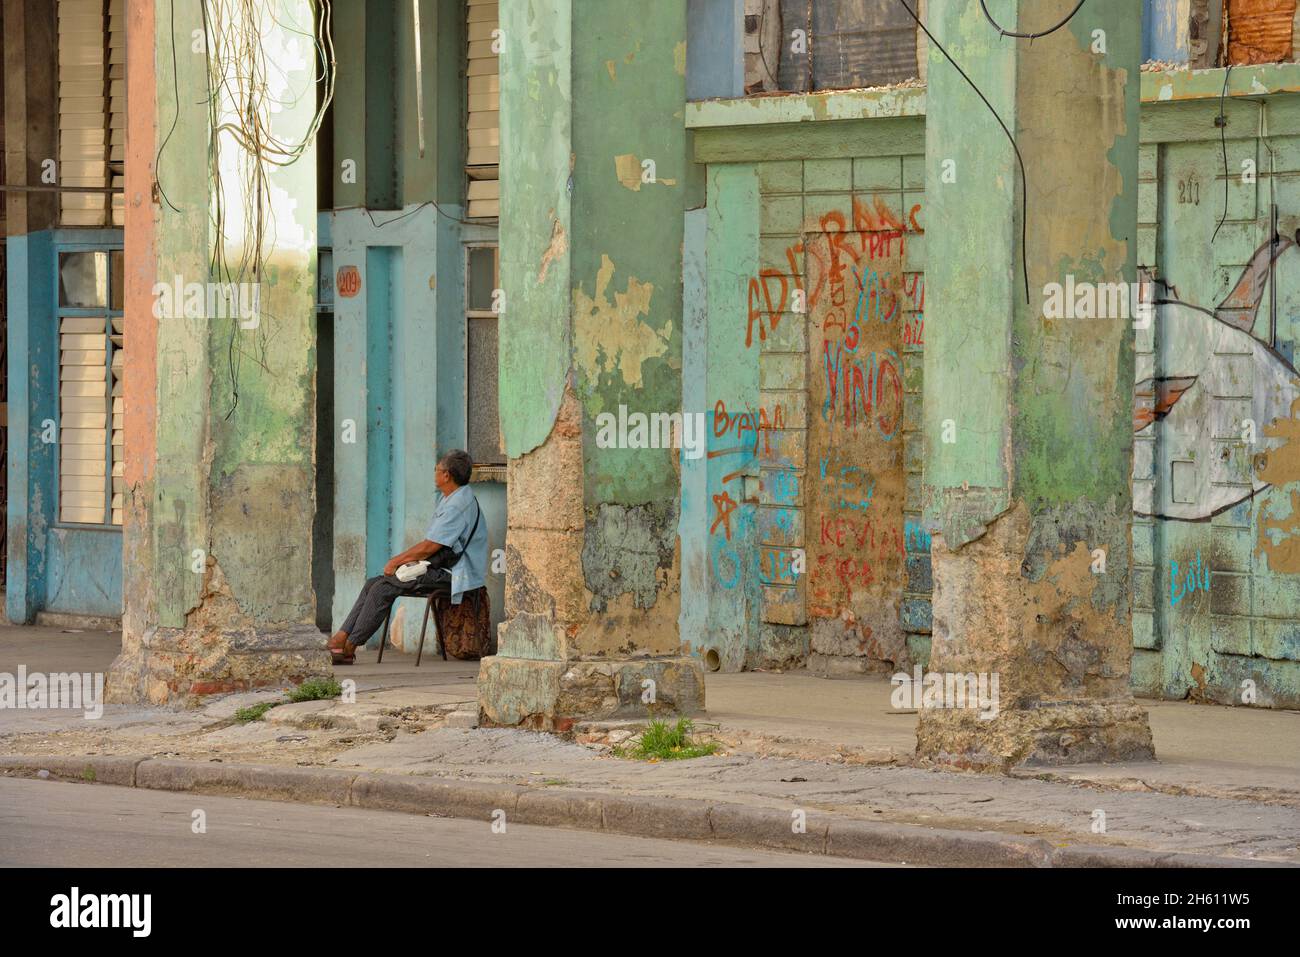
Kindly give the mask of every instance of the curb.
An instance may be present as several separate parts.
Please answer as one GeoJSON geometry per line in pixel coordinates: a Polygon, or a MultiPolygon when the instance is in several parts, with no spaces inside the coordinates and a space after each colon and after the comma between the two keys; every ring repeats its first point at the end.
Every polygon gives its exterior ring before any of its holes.
{"type": "Polygon", "coordinates": [[[815,811],[805,812],[805,832],[792,832],[793,811],[720,802],[565,790],[344,770],[194,762],[137,756],[46,756],[0,755],[0,776],[37,777],[42,770],[54,779],[160,790],[351,807],[489,821],[501,810],[511,823],[579,829],[653,838],[706,841],[871,861],[947,867],[1177,867],[1182,868],[1295,867],[1289,863],[1148,850],[1121,846],[1075,845],[1058,847],[1041,838],[1000,833],[952,830],[844,818],[815,811]]]}

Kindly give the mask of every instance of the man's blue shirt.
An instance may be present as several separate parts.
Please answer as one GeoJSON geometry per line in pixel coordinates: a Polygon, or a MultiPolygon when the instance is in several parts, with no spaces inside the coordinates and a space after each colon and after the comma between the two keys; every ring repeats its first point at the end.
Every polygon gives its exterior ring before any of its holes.
{"type": "Polygon", "coordinates": [[[464,592],[486,586],[485,578],[488,560],[487,518],[481,518],[477,501],[467,484],[449,495],[441,497],[424,538],[463,554],[452,570],[451,602],[459,605],[464,592]],[[477,518],[478,528],[469,539],[477,518]]]}

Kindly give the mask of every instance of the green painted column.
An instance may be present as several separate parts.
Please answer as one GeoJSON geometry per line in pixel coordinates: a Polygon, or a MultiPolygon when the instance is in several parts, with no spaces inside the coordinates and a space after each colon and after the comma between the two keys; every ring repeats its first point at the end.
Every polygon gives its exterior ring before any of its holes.
{"type": "Polygon", "coordinates": [[[478,681],[481,718],[487,723],[564,730],[580,719],[698,711],[704,704],[703,674],[698,660],[682,654],[680,639],[679,457],[675,448],[604,447],[597,440],[600,415],[675,413],[682,408],[682,256],[687,158],[684,126],[686,2],[657,3],[652,17],[635,0],[533,0],[501,6],[501,283],[505,301],[500,327],[500,415],[509,460],[506,611],[497,655],[484,660],[478,681]]]}
{"type": "MultiPolygon", "coordinates": [[[[1134,322],[1129,302],[1109,284],[1135,282],[1141,5],[1128,0],[1090,0],[1064,28],[1032,42],[999,35],[975,3],[930,4],[930,29],[984,93],[1016,136],[1027,172],[1027,204],[1013,147],[977,95],[935,47],[930,46],[927,130],[927,344],[925,352],[925,498],[933,536],[934,628],[930,683],[917,690],[919,755],[940,762],[991,768],[1149,757],[1153,750],[1145,711],[1130,697],[1130,561],[1134,322]],[[1080,309],[1054,309],[1051,283],[1073,291],[1080,309]],[[1084,290],[1102,294],[1103,306],[1089,311],[1084,290]],[[980,691],[963,707],[956,688],[980,691]]],[[[989,9],[1004,29],[1027,33],[1046,29],[1069,14],[1075,0],[989,0],[989,9]]]]}
{"type": "MultiPolygon", "coordinates": [[[[290,165],[267,167],[266,214],[275,224],[261,245],[265,264],[260,273],[237,269],[246,248],[248,156],[228,135],[220,140],[220,186],[211,172],[204,54],[192,52],[191,35],[204,29],[200,10],[157,0],[149,11],[133,9],[133,29],[152,27],[155,37],[133,61],[132,88],[149,115],[133,116],[127,174],[133,230],[127,244],[127,321],[125,344],[129,374],[125,420],[128,473],[123,649],[107,679],[110,700],[195,705],[208,695],[329,675],[330,663],[323,635],[315,628],[311,570],[314,470],[316,163],[312,146],[290,165]],[[219,235],[209,214],[217,192],[224,194],[225,232],[219,235]],[[235,272],[213,272],[212,253],[220,247],[235,272]],[[217,284],[239,284],[229,300],[217,284]]],[[[268,115],[272,133],[283,142],[301,142],[315,107],[313,54],[311,5],[304,0],[274,0],[255,29],[283,87],[268,115]]]]}

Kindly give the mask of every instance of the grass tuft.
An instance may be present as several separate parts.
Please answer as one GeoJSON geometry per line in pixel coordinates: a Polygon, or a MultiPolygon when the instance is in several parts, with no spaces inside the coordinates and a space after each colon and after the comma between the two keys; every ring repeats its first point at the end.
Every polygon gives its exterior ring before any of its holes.
{"type": "Polygon", "coordinates": [[[290,700],[295,703],[307,701],[332,699],[339,698],[342,694],[343,689],[339,681],[331,677],[327,679],[311,679],[303,682],[288,692],[290,700]]]}
{"type": "Polygon", "coordinates": [[[689,735],[694,729],[692,720],[682,717],[672,726],[661,720],[653,720],[632,747],[615,747],[612,752],[616,757],[651,761],[688,759],[715,754],[721,746],[715,741],[693,741],[689,735]]]}
{"type": "Polygon", "coordinates": [[[266,712],[281,702],[266,701],[238,709],[235,713],[235,719],[242,724],[262,720],[266,712]]]}

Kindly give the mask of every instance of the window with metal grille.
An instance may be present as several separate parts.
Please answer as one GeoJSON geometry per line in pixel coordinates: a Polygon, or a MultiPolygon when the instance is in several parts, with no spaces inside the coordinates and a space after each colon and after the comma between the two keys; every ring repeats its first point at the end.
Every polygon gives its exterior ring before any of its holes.
{"type": "Polygon", "coordinates": [[[121,249],[65,250],[59,253],[58,302],[59,342],[58,455],[59,463],[58,514],[61,524],[122,525],[124,512],[124,408],[123,391],[124,347],[122,301],[123,258],[121,249]]]}
{"type": "Polygon", "coordinates": [[[468,330],[467,343],[467,450],[476,465],[504,465],[506,460],[500,432],[498,398],[498,319],[495,296],[499,286],[499,265],[498,248],[494,245],[476,245],[467,247],[466,309],[468,330]]]}
{"type": "MultiPolygon", "coordinates": [[[[58,180],[62,186],[123,188],[124,181],[126,110],[125,68],[126,40],[125,0],[58,0],[58,180]]],[[[122,193],[66,192],[60,194],[60,222],[67,226],[122,226],[125,218],[122,193]]]]}

